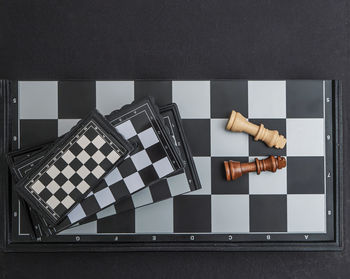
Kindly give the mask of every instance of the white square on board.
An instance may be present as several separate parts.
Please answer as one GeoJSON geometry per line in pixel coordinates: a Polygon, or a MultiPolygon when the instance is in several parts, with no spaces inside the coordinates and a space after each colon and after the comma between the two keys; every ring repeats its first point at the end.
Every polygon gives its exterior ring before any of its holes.
{"type": "Polygon", "coordinates": [[[18,84],[19,106],[19,115],[20,119],[58,119],[58,88],[57,81],[20,81],[18,84]]]}
{"type": "Polygon", "coordinates": [[[51,196],[47,201],[46,203],[53,209],[55,209],[60,202],[59,201],[55,196],[51,196]]]}
{"type": "Polygon", "coordinates": [[[77,203],[79,204],[73,208],[71,212],[67,215],[71,223],[74,223],[79,220],[85,217],[86,215],[81,205],[81,204],[77,203]]]}
{"type": "Polygon", "coordinates": [[[142,188],[145,186],[138,172],[136,172],[130,175],[125,178],[124,177],[124,181],[129,191],[129,193],[133,193],[142,188]]]}
{"type": "Polygon", "coordinates": [[[93,175],[98,179],[105,173],[104,169],[102,169],[98,164],[92,172],[93,175]]]}
{"type": "Polygon", "coordinates": [[[38,180],[30,187],[38,194],[43,190],[45,189],[45,186],[38,180]]]}
{"type": "Polygon", "coordinates": [[[159,140],[152,127],[151,127],[138,134],[138,136],[142,144],[145,149],[159,142],[159,140]]]}
{"type": "Polygon", "coordinates": [[[286,135],[287,141],[287,156],[324,156],[324,140],[325,136],[324,131],[324,119],[287,119],[286,124],[287,131],[286,135]]]}
{"type": "Polygon", "coordinates": [[[212,232],[221,233],[245,233],[249,232],[249,195],[212,195],[211,198],[212,209],[211,207],[212,215],[212,232]]]}
{"type": "Polygon", "coordinates": [[[202,188],[198,190],[189,192],[188,195],[210,195],[211,193],[211,158],[209,157],[193,157],[194,161],[198,174],[201,184],[202,188]]]}
{"type": "Polygon", "coordinates": [[[115,202],[115,199],[110,189],[107,187],[95,193],[95,197],[100,207],[103,208],[115,202]]]}
{"type": "Polygon", "coordinates": [[[67,165],[62,171],[62,174],[68,179],[72,177],[75,173],[74,169],[69,166],[71,165],[67,165]]]}
{"type": "Polygon", "coordinates": [[[137,170],[137,171],[141,170],[146,167],[152,164],[152,163],[149,157],[148,156],[147,152],[144,150],[141,151],[133,155],[131,155],[131,159],[135,166],[137,170]]]}
{"type": "Polygon", "coordinates": [[[286,81],[248,81],[248,118],[286,118],[286,81]]]}
{"type": "Polygon", "coordinates": [[[185,173],[181,173],[176,175],[168,177],[167,180],[168,186],[172,197],[185,193],[190,191],[190,188],[189,183],[187,177],[185,173]]]}
{"type": "Polygon", "coordinates": [[[76,235],[93,234],[97,234],[97,221],[93,221],[82,225],[71,227],[65,230],[58,233],[58,235],[76,235]]]}
{"type": "Polygon", "coordinates": [[[232,132],[225,129],[227,123],[227,119],[210,119],[211,147],[211,156],[249,156],[249,136],[244,133],[232,132]]]}
{"type": "Polygon", "coordinates": [[[96,81],[96,108],[103,114],[110,114],[113,110],[119,109],[126,104],[131,103],[134,99],[134,81],[96,81]]]}
{"type": "Polygon", "coordinates": [[[115,206],[114,205],[110,205],[112,206],[109,206],[102,210],[96,213],[97,219],[101,219],[112,215],[116,214],[115,206]]]}
{"type": "MultiPolygon", "coordinates": [[[[249,194],[287,194],[287,167],[282,169],[278,169],[275,173],[267,171],[261,172],[259,176],[256,172],[249,173],[249,194]]],[[[255,158],[261,159],[265,159],[268,157],[250,157],[249,161],[253,163],[255,158]]]]}
{"type": "Polygon", "coordinates": [[[46,187],[51,193],[52,194],[56,193],[60,188],[60,187],[53,179],[46,187]]]}
{"type": "Polygon", "coordinates": [[[88,145],[89,145],[91,141],[84,135],[82,135],[77,141],[77,142],[83,149],[88,145]]]}
{"type": "Polygon", "coordinates": [[[58,135],[59,137],[65,134],[71,130],[80,120],[81,119],[58,119],[58,135]]]}
{"type": "Polygon", "coordinates": [[[104,178],[108,186],[109,186],[123,179],[122,178],[122,177],[118,169],[119,168],[116,168],[114,169],[104,178]]]}
{"type": "Polygon", "coordinates": [[[159,178],[165,177],[166,176],[174,171],[173,167],[172,166],[167,157],[165,157],[154,163],[153,162],[153,166],[155,170],[156,171],[159,178]]]}
{"type": "Polygon", "coordinates": [[[56,177],[60,172],[55,165],[53,165],[47,170],[47,174],[53,179],[57,178],[56,177]]]}
{"type": "Polygon", "coordinates": [[[84,150],[83,150],[78,154],[77,158],[80,162],[84,164],[86,162],[91,158],[89,154],[84,150]]]}
{"type": "Polygon", "coordinates": [[[116,126],[116,130],[126,139],[128,139],[136,135],[137,134],[130,120],[128,120],[116,126]]]}
{"type": "Polygon", "coordinates": [[[88,185],[87,182],[84,180],[82,181],[78,184],[76,188],[82,193],[84,194],[90,187],[89,183],[88,185]]]}
{"type": "Polygon", "coordinates": [[[172,90],[173,102],[177,104],[179,108],[180,114],[182,118],[210,118],[210,81],[172,81],[172,90]]]}
{"type": "Polygon", "coordinates": [[[61,203],[65,206],[66,209],[68,209],[74,204],[74,200],[69,196],[66,196],[62,201],[61,203]]]}
{"type": "Polygon", "coordinates": [[[174,200],[170,199],[165,200],[136,209],[135,214],[135,233],[169,233],[173,232],[173,201],[174,200]]]}
{"type": "Polygon", "coordinates": [[[134,193],[131,197],[135,208],[138,207],[148,204],[153,202],[153,199],[149,187],[146,187],[138,192],[134,193]]]}
{"type": "Polygon", "coordinates": [[[75,186],[68,180],[62,185],[62,189],[68,194],[72,192],[75,188],[75,186]]]}
{"type": "Polygon", "coordinates": [[[68,164],[75,159],[75,157],[73,153],[69,150],[67,150],[62,156],[61,158],[68,164]]]}
{"type": "Polygon", "coordinates": [[[287,220],[288,232],[305,233],[319,232],[317,233],[325,232],[325,218],[326,220],[325,211],[325,198],[324,194],[320,194],[316,195],[312,194],[288,194],[287,197],[287,220]]]}

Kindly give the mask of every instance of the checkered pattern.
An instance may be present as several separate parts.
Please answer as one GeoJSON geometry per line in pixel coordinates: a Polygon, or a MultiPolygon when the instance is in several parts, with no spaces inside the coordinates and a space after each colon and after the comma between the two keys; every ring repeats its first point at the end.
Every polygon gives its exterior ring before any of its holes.
{"type": "Polygon", "coordinates": [[[55,230],[60,231],[79,221],[100,211],[106,207],[128,197],[132,194],[161,179],[177,171],[180,167],[176,161],[175,154],[166,138],[164,125],[157,121],[157,117],[151,108],[152,104],[147,100],[129,107],[111,115],[109,119],[119,133],[127,140],[137,145],[136,150],[129,156],[115,169],[105,177],[103,182],[98,186],[97,190],[92,193],[84,200],[74,208],[62,222],[56,226],[55,230]]]}
{"type": "Polygon", "coordinates": [[[49,163],[41,168],[37,175],[34,175],[34,179],[24,186],[40,204],[41,203],[52,216],[57,220],[63,215],[91,189],[106,172],[110,170],[120,157],[121,152],[104,133],[104,131],[92,120],[73,135],[58,154],[51,155],[49,163]]]}
{"type": "MultiPolygon", "coordinates": [[[[112,206],[105,214],[110,216],[61,232],[66,235],[87,234],[91,235],[91,240],[99,240],[101,234],[107,233],[132,235],[131,240],[140,240],[145,233],[169,235],[175,240],[179,233],[191,233],[195,239],[207,234],[212,236],[209,240],[228,240],[217,235],[228,234],[233,235],[236,241],[310,241],[331,239],[334,216],[333,188],[327,186],[333,183],[332,158],[327,156],[332,146],[332,138],[327,137],[331,130],[331,123],[332,90],[329,81],[251,81],[228,80],[224,81],[154,81],[96,82],[90,92],[91,104],[107,114],[114,105],[119,106],[118,98],[132,100],[148,95],[153,95],[160,106],[175,101],[179,106],[186,134],[191,148],[202,185],[202,189],[189,194],[180,196],[120,214],[112,206]],[[255,123],[263,123],[268,129],[276,129],[288,139],[286,149],[280,150],[267,148],[262,142],[256,142],[248,135],[229,132],[224,129],[228,117],[232,109],[239,111],[251,121],[255,123]],[[251,161],[254,157],[263,158],[268,155],[282,155],[287,157],[287,168],[274,173],[263,173],[258,176],[252,173],[232,182],[225,182],[222,161],[228,160],[251,161]]],[[[79,118],[77,112],[73,115],[66,115],[57,103],[52,103],[52,110],[43,112],[44,117],[38,115],[26,106],[21,109],[28,115],[20,120],[21,144],[28,145],[33,141],[28,135],[31,131],[46,127],[46,134],[41,135],[41,140],[56,136],[57,132],[70,125],[79,118]]],[[[147,199],[146,191],[142,198],[147,199]]]]}
{"type": "Polygon", "coordinates": [[[136,193],[132,194],[130,198],[119,202],[99,212],[78,223],[80,224],[84,224],[93,222],[99,219],[102,219],[115,214],[134,209],[150,204],[154,203],[185,193],[201,188],[197,175],[198,176],[191,156],[186,148],[187,143],[180,131],[182,129],[181,124],[181,120],[177,114],[174,106],[168,106],[161,110],[161,114],[167,127],[168,127],[170,134],[179,150],[185,164],[185,168],[184,173],[178,174],[162,180],[148,187],[147,187],[136,193]]]}
{"type": "MultiPolygon", "coordinates": [[[[191,156],[186,149],[186,141],[181,133],[179,125],[182,123],[177,114],[176,109],[173,105],[165,108],[161,109],[161,114],[173,140],[179,151],[185,163],[185,172],[160,181],[133,194],[130,199],[123,200],[79,222],[79,224],[89,223],[95,220],[103,218],[113,214],[137,208],[148,204],[157,202],[174,196],[180,194],[194,190],[200,187],[196,171],[193,167],[191,156]]],[[[15,173],[21,178],[24,174],[24,170],[28,171],[42,159],[41,150],[30,153],[26,153],[29,157],[23,162],[16,163],[14,166],[15,173]]],[[[36,227],[41,229],[36,230],[37,235],[42,237],[43,233],[50,235],[52,234],[51,229],[43,224],[37,224],[36,227]]]]}

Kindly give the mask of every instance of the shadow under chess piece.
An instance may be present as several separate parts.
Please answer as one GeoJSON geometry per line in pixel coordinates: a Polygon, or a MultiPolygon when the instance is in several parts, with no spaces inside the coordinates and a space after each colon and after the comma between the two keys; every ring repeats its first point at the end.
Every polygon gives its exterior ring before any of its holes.
{"type": "Polygon", "coordinates": [[[255,141],[261,140],[266,143],[270,147],[274,147],[279,149],[283,149],[286,143],[286,140],[284,136],[279,134],[278,130],[270,130],[264,127],[263,123],[259,126],[249,122],[242,114],[233,110],[227,123],[226,129],[235,132],[245,132],[253,136],[255,141]]]}
{"type": "Polygon", "coordinates": [[[224,161],[224,165],[226,174],[226,180],[229,181],[234,180],[242,176],[243,174],[251,172],[255,172],[259,174],[264,171],[276,172],[277,169],[281,169],[286,167],[286,159],[280,156],[276,157],[270,155],[267,159],[259,160],[256,157],[254,162],[242,163],[235,161],[224,161]]]}

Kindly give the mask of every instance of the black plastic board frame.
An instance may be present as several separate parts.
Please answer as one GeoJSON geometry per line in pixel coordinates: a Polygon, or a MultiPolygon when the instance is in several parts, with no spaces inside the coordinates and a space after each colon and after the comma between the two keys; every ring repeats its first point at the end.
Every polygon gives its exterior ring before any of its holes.
{"type": "MultiPolygon", "coordinates": [[[[135,207],[141,207],[153,203],[165,200],[177,195],[196,190],[201,188],[201,186],[196,168],[181,123],[181,119],[176,104],[171,104],[160,108],[160,112],[173,140],[179,151],[184,164],[184,173],[179,175],[182,178],[178,178],[176,183],[169,181],[174,178],[174,174],[170,180],[164,179],[158,183],[153,184],[149,187],[150,195],[152,199],[145,203],[140,203],[136,206],[132,200],[132,196],[126,200],[118,202],[111,207],[115,207],[115,212],[119,213],[130,210],[135,210],[135,207]],[[182,186],[179,188],[174,186],[182,186]],[[181,185],[176,184],[181,183],[181,185]]],[[[10,165],[13,172],[19,179],[22,177],[25,172],[30,170],[30,168],[39,163],[45,152],[45,146],[41,146],[34,149],[12,152],[11,161],[10,165]],[[20,161],[15,159],[20,156],[27,158],[20,161]]],[[[36,238],[42,239],[48,236],[50,241],[60,242],[62,238],[58,237],[52,238],[53,231],[41,222],[36,222],[34,226],[36,234],[36,238]]],[[[94,214],[78,224],[83,224],[109,217],[110,215],[103,217],[94,214]]],[[[106,221],[114,222],[114,220],[109,218],[106,221]]],[[[37,220],[36,215],[31,218],[37,220]]],[[[111,212],[107,209],[106,207],[107,212],[111,212]]],[[[147,195],[147,192],[143,194],[147,195]]]]}
{"type": "Polygon", "coordinates": [[[23,178],[15,185],[18,192],[29,204],[32,207],[39,211],[51,225],[58,224],[65,216],[82,199],[94,188],[103,177],[107,173],[111,170],[129,154],[131,147],[97,111],[92,111],[86,118],[81,121],[68,133],[64,137],[59,139],[48,152],[39,165],[35,167],[28,177],[23,178]]]}
{"type": "MultiPolygon", "coordinates": [[[[58,244],[54,243],[47,245],[38,243],[33,245],[12,243],[9,233],[9,216],[8,208],[2,213],[6,220],[2,220],[6,227],[6,231],[3,235],[3,244],[6,251],[98,251],[121,251],[144,250],[195,250],[200,251],[209,250],[224,251],[269,250],[279,250],[290,251],[297,250],[301,251],[338,250],[342,248],[342,142],[342,123],[341,100],[341,91],[340,82],[332,81],[332,94],[327,97],[327,101],[331,105],[327,107],[327,122],[331,123],[332,129],[326,131],[332,140],[332,144],[327,153],[333,153],[333,159],[327,163],[335,170],[330,175],[332,183],[329,186],[334,188],[334,239],[326,242],[319,241],[311,242],[286,242],[282,243],[273,241],[257,242],[245,243],[247,242],[235,242],[235,239],[229,235],[223,235],[214,241],[207,240],[205,235],[195,238],[190,235],[180,235],[163,239],[159,236],[155,241],[152,235],[145,236],[137,243],[129,241],[115,243],[112,237],[106,237],[99,242],[87,243],[82,239],[76,239],[77,243],[58,244]]],[[[13,136],[17,136],[16,123],[11,127],[11,119],[17,120],[16,112],[9,118],[9,108],[16,96],[16,90],[13,95],[7,94],[1,98],[6,102],[2,102],[2,117],[1,121],[5,128],[5,135],[1,138],[2,150],[10,150],[10,145],[17,139],[13,136]],[[10,131],[10,128],[14,128],[14,132],[10,131]]],[[[7,187],[9,180],[9,175],[2,176],[2,189],[7,198],[3,201],[8,207],[8,191],[7,187]]],[[[2,173],[7,174],[6,162],[2,161],[1,169],[2,173]]],[[[9,88],[7,83],[5,91],[9,92],[9,88]]]]}
{"type": "MultiPolygon", "coordinates": [[[[164,123],[170,132],[170,136],[179,152],[183,161],[184,169],[184,173],[174,175],[179,175],[176,181],[181,184],[179,189],[172,181],[171,183],[168,179],[163,179],[156,183],[154,183],[148,188],[151,194],[152,201],[148,199],[148,203],[141,203],[137,204],[137,208],[152,203],[154,203],[166,199],[173,197],[172,196],[195,190],[202,188],[201,187],[196,168],[184,134],[183,128],[181,124],[181,119],[176,104],[171,104],[160,108],[161,117],[163,117],[164,123]]],[[[41,158],[45,155],[45,149],[48,146],[40,146],[34,149],[16,151],[11,153],[9,157],[10,167],[15,175],[20,179],[26,171],[28,171],[33,167],[40,162],[41,158]],[[20,161],[17,158],[21,156],[26,158],[20,161]]],[[[42,239],[42,237],[50,236],[54,233],[52,229],[48,228],[45,224],[45,220],[42,220],[44,223],[40,222],[34,223],[36,238],[42,239]]],[[[113,205],[118,213],[129,210],[135,209],[135,205],[132,200],[132,196],[127,199],[118,202],[113,205]]],[[[82,224],[99,219],[97,213],[78,223],[82,224]]],[[[55,242],[60,242],[60,237],[54,239],[55,242]]],[[[31,218],[37,220],[36,215],[31,218]]],[[[143,194],[147,196],[147,191],[143,194]]],[[[174,177],[172,174],[171,182],[174,177]]],[[[140,192],[147,190],[148,189],[144,189],[140,192]]]]}

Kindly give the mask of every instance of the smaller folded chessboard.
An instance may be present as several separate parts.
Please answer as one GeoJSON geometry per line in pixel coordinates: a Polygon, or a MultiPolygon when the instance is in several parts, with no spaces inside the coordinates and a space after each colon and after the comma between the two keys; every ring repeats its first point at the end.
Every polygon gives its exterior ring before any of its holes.
{"type": "Polygon", "coordinates": [[[89,115],[72,128],[72,130],[63,137],[58,140],[41,161],[31,172],[20,180],[16,185],[16,190],[21,197],[53,226],[59,223],[101,180],[104,176],[108,173],[121,161],[127,156],[132,149],[131,145],[112,127],[106,119],[94,109],[89,115]]]}
{"type": "Polygon", "coordinates": [[[106,118],[124,138],[132,143],[136,147],[132,152],[122,163],[103,179],[96,189],[71,211],[63,221],[54,228],[56,233],[65,229],[76,223],[81,221],[107,207],[130,197],[130,195],[139,191],[144,188],[153,184],[160,180],[176,173],[183,172],[183,162],[177,149],[173,141],[170,136],[156,105],[152,99],[146,98],[123,107],[119,110],[113,112],[106,118]]]}
{"type": "MultiPolygon", "coordinates": [[[[144,99],[111,113],[108,119],[122,135],[136,147],[133,151],[118,167],[105,177],[97,187],[69,213],[67,217],[54,228],[46,227],[46,221],[30,214],[36,230],[36,235],[41,237],[43,233],[49,235],[67,228],[78,221],[82,221],[89,216],[93,217],[106,206],[121,204],[129,204],[130,195],[140,190],[148,186],[152,189],[155,195],[171,182],[163,182],[164,178],[175,175],[175,179],[182,179],[182,184],[187,187],[187,192],[200,187],[198,176],[192,169],[189,177],[188,163],[194,168],[191,155],[184,156],[185,141],[174,137],[175,124],[169,125],[169,115],[164,117],[159,114],[158,109],[151,99],[144,99]],[[184,164],[186,164],[184,175],[182,168],[184,164]],[[186,160],[180,157],[185,156],[186,160]]],[[[43,158],[47,146],[39,150],[27,150],[26,157],[23,161],[10,162],[11,169],[18,178],[22,177],[43,158]]],[[[18,152],[14,152],[12,157],[19,157],[18,152]]],[[[178,189],[172,189],[174,195],[178,189]]],[[[172,109],[177,105],[170,105],[172,109]]],[[[163,195],[161,199],[168,198],[163,195]]],[[[181,132],[176,130],[177,135],[181,132]]],[[[170,193],[169,188],[165,191],[170,193]]],[[[181,118],[178,117],[178,124],[181,118]]],[[[160,199],[155,198],[154,202],[160,199]]]]}
{"type": "MultiPolygon", "coordinates": [[[[94,224],[92,223],[97,222],[97,227],[101,228],[102,231],[107,232],[117,226],[115,219],[115,215],[119,214],[126,211],[135,211],[135,209],[159,202],[180,195],[201,189],[201,185],[192,155],[186,137],[177,105],[175,103],[160,107],[160,112],[169,131],[178,149],[184,164],[184,173],[173,175],[156,183],[153,184],[130,196],[130,198],[114,204],[80,222],[79,225],[94,224]]],[[[79,226],[73,228],[79,231],[79,226]]]]}

